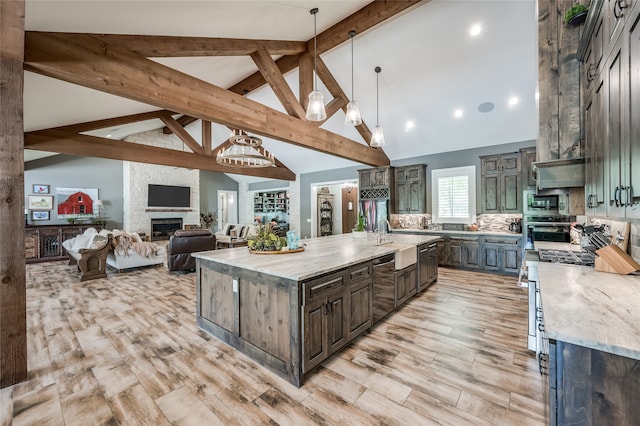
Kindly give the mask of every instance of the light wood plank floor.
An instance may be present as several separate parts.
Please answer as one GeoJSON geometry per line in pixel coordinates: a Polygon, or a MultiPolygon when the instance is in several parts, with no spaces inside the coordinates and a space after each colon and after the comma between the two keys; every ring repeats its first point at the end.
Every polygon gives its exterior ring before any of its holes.
{"type": "Polygon", "coordinates": [[[515,287],[515,278],[440,268],[440,281],[330,359],[299,389],[199,329],[195,325],[195,275],[171,275],[164,266],[111,274],[107,278],[80,283],[73,267],[61,262],[27,265],[27,295],[29,380],[1,391],[0,417],[3,425],[184,424],[262,424],[301,425],[305,424],[508,425],[544,424],[541,381],[534,356],[526,350],[526,290],[515,287]]]}

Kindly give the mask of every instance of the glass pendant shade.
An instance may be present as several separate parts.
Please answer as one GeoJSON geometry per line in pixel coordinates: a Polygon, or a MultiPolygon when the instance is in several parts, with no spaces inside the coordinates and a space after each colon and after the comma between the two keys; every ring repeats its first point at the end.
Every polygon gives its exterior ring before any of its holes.
{"type": "Polygon", "coordinates": [[[309,94],[308,103],[306,114],[306,119],[312,121],[321,121],[326,120],[327,117],[322,93],[318,90],[314,90],[309,94]]]}
{"type": "Polygon", "coordinates": [[[385,145],[385,141],[382,127],[378,125],[377,124],[373,130],[370,146],[373,147],[381,147],[385,145]]]}
{"type": "Polygon", "coordinates": [[[361,114],[357,102],[352,100],[347,105],[347,109],[345,117],[345,125],[351,125],[356,126],[362,124],[361,114]]]}

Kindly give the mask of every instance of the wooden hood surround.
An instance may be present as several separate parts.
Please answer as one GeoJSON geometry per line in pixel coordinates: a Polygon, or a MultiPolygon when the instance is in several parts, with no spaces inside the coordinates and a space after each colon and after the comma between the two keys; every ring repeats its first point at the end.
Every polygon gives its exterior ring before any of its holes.
{"type": "MultiPolygon", "coordinates": [[[[25,148],[53,152],[191,168],[285,180],[295,180],[295,174],[280,162],[276,162],[275,167],[259,168],[230,167],[217,164],[215,158],[218,151],[229,145],[228,141],[215,148],[211,148],[211,122],[216,123],[372,166],[389,165],[390,161],[381,149],[368,146],[371,134],[365,123],[356,127],[365,144],[344,137],[320,128],[320,123],[305,120],[306,99],[313,86],[313,39],[306,42],[161,36],[35,32],[27,31],[25,35],[25,70],[144,103],[161,109],[152,112],[29,132],[25,132],[25,148]],[[222,88],[153,61],[148,57],[228,56],[249,54],[258,68],[257,72],[227,89],[222,88]],[[86,135],[81,132],[146,120],[160,118],[165,125],[165,133],[174,132],[192,152],[187,152],[86,135]],[[285,109],[286,114],[246,98],[244,94],[260,87],[268,83],[285,109]],[[202,144],[197,143],[182,127],[198,119],[202,120],[202,144]],[[284,78],[284,74],[299,67],[299,93],[297,98],[284,78]],[[183,114],[178,120],[172,117],[177,114],[183,114]],[[272,55],[281,57],[274,62],[272,55]]],[[[317,36],[317,50],[319,55],[348,40],[350,29],[361,33],[417,4],[419,0],[402,1],[374,1],[317,36]]],[[[346,108],[348,98],[322,60],[318,58],[317,73],[333,97],[326,107],[328,116],[346,108]]]]}

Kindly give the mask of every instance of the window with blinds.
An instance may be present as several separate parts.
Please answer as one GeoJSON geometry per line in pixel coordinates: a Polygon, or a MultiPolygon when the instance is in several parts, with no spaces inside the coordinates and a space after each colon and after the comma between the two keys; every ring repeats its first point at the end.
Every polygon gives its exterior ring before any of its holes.
{"type": "Polygon", "coordinates": [[[475,166],[453,168],[432,170],[432,188],[433,220],[437,223],[472,223],[475,219],[475,166]]]}

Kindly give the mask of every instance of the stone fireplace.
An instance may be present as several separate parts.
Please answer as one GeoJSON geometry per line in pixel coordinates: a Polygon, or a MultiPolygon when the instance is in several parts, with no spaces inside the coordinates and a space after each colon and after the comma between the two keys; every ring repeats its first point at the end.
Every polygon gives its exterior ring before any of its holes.
{"type": "MultiPolygon", "coordinates": [[[[123,164],[123,229],[132,232],[143,232],[155,239],[153,234],[168,232],[178,225],[180,230],[185,225],[196,225],[200,224],[199,170],[126,161],[123,164]],[[191,188],[190,207],[180,208],[157,208],[148,206],[148,184],[187,186],[191,188]],[[159,223],[160,231],[154,231],[151,224],[156,220],[175,222],[171,224],[159,223]],[[179,219],[180,225],[176,224],[179,219]]],[[[164,136],[161,129],[141,133],[129,136],[125,140],[165,148],[180,149],[183,143],[173,134],[164,136]]],[[[168,239],[170,235],[157,235],[164,239],[168,239]]]]}
{"type": "Polygon", "coordinates": [[[151,220],[151,241],[166,240],[170,239],[174,232],[183,228],[183,224],[182,218],[152,219],[151,220]]]}

